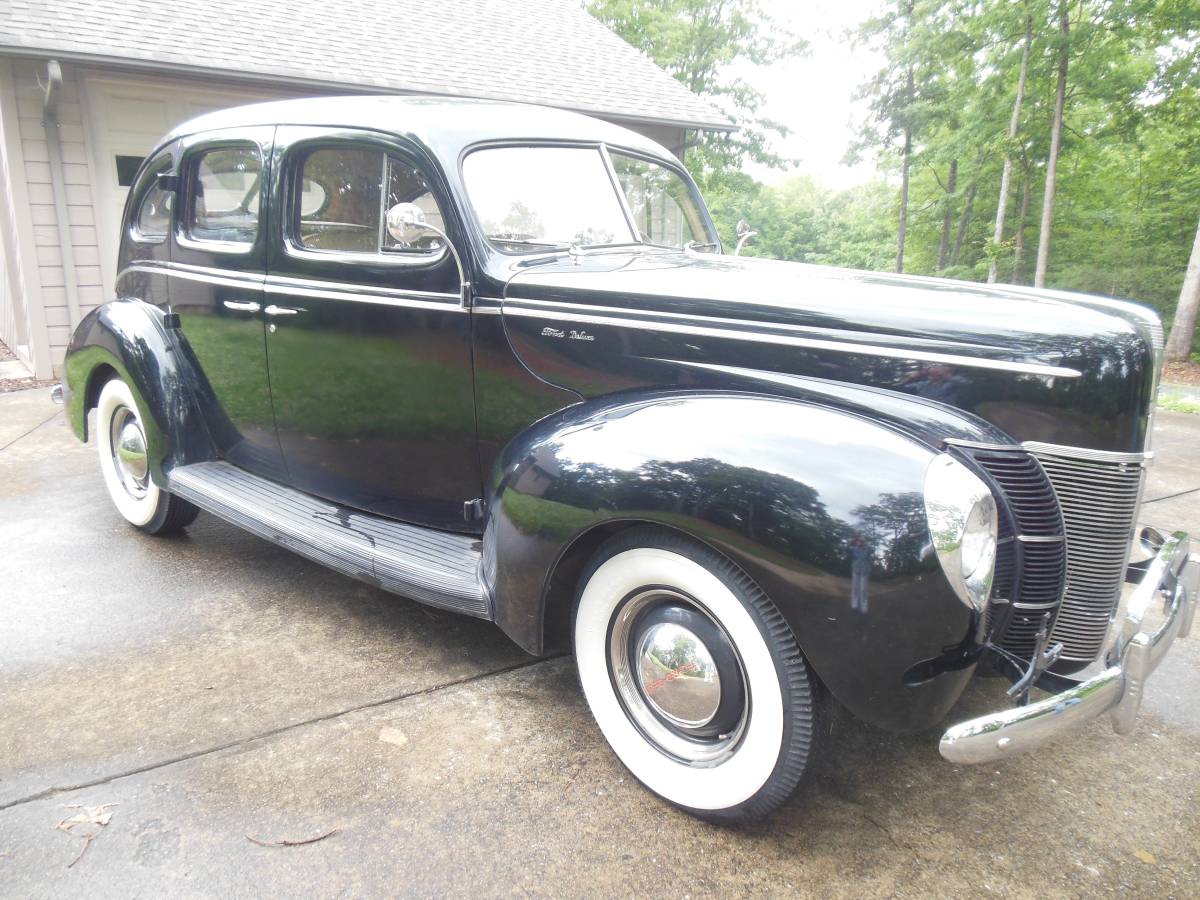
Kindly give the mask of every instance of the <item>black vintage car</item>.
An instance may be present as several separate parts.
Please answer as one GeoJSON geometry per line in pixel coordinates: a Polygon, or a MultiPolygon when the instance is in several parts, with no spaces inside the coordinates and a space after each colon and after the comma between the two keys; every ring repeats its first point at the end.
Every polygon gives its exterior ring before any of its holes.
{"type": "Polygon", "coordinates": [[[70,421],[85,441],[91,409],[103,476],[120,514],[149,534],[178,533],[203,509],[331,568],[424,603],[489,620],[533,655],[573,646],[584,693],[605,738],[639,781],[674,804],[715,821],[763,815],[791,795],[830,736],[821,723],[830,703],[889,730],[925,729],[943,720],[976,672],[1010,678],[1014,706],[946,730],[940,752],[954,762],[991,762],[1040,745],[1072,726],[1111,711],[1118,732],[1131,729],[1146,678],[1193,615],[1198,571],[1186,535],[1140,531],[1140,562],[1131,564],[1163,335],[1158,317],[1137,305],[1084,296],[831,269],[726,254],[693,181],[664,148],[625,129],[566,112],[486,102],[360,97],[267,103],[203,116],[170,133],[145,161],[126,202],[115,297],[80,323],[65,361],[70,421]],[[1125,581],[1135,582],[1122,619],[1116,615],[1125,581]]]}

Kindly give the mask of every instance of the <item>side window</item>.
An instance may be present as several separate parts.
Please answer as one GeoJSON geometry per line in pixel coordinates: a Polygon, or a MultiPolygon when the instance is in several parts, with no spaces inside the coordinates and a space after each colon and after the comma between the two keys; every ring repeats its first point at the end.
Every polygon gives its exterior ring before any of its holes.
{"type": "Polygon", "coordinates": [[[399,243],[385,229],[386,212],[395,203],[408,202],[417,204],[425,214],[428,222],[440,229],[444,227],[442,215],[427,182],[417,169],[379,150],[361,147],[321,147],[304,154],[296,171],[299,181],[294,190],[293,232],[300,246],[310,250],[352,253],[397,255],[421,258],[439,256],[442,251],[442,241],[433,232],[423,234],[412,243],[399,243]]]}
{"type": "Polygon", "coordinates": [[[613,166],[643,240],[656,244],[674,247],[682,247],[694,240],[707,241],[702,218],[687,185],[679,175],[667,167],[613,151],[611,155],[613,166]]]}
{"type": "Polygon", "coordinates": [[[133,221],[133,237],[138,240],[156,243],[165,239],[169,230],[174,193],[162,190],[157,184],[157,175],[169,169],[171,158],[167,157],[160,164],[153,167],[146,177],[152,182],[143,195],[133,221]]]}
{"type": "Polygon", "coordinates": [[[193,240],[245,244],[253,244],[257,236],[261,185],[261,164],[257,146],[230,146],[204,151],[193,167],[187,233],[193,240]]]}

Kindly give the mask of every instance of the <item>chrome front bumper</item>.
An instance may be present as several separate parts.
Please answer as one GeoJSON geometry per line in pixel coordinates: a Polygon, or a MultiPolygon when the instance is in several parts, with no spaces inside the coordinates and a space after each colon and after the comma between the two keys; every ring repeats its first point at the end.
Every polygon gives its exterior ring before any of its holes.
{"type": "Polygon", "coordinates": [[[1189,556],[1189,538],[1184,532],[1177,532],[1164,539],[1154,558],[1149,562],[1128,603],[1128,609],[1105,655],[1106,669],[1064,691],[1037,702],[972,719],[953,726],[940,738],[940,754],[954,763],[989,763],[1030,750],[1052,741],[1081,724],[1110,712],[1114,731],[1121,735],[1132,732],[1147,678],[1159,664],[1176,637],[1188,636],[1197,604],[1197,594],[1200,587],[1200,556],[1189,556]],[[1157,598],[1163,600],[1164,618],[1158,628],[1150,634],[1143,629],[1143,620],[1157,598]]]}

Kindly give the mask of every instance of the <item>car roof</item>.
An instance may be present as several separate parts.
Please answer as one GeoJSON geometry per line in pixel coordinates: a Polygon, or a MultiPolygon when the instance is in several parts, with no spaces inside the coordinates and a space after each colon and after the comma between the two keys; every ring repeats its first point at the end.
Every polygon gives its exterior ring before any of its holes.
{"type": "Polygon", "coordinates": [[[622,146],[671,162],[679,162],[664,147],[634,131],[590,116],[548,107],[509,102],[440,97],[351,95],[274,101],[236,107],[203,114],[176,127],[163,140],[161,146],[179,138],[222,129],[268,125],[292,125],[368,129],[412,137],[436,152],[445,162],[457,158],[462,149],[477,143],[493,141],[532,141],[599,142],[622,146]]]}

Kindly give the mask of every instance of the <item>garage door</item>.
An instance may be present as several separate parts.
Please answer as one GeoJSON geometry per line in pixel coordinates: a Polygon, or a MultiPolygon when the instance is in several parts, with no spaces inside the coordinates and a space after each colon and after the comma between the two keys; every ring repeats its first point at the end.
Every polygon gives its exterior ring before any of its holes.
{"type": "Polygon", "coordinates": [[[270,99],[276,99],[281,95],[224,87],[212,87],[165,80],[160,83],[134,82],[99,77],[85,78],[90,137],[96,182],[93,193],[102,274],[107,296],[115,280],[115,268],[120,222],[126,195],[141,161],[166,133],[184,121],[212,110],[270,99]]]}

